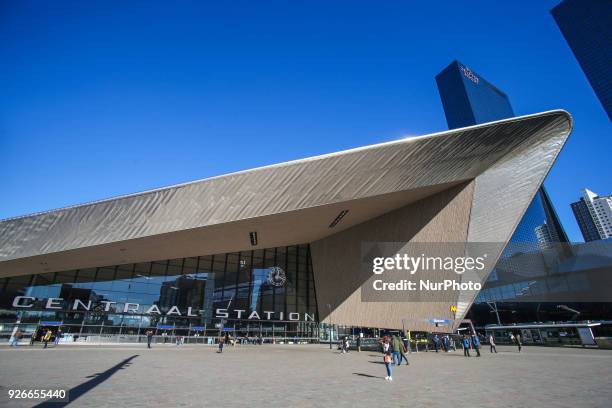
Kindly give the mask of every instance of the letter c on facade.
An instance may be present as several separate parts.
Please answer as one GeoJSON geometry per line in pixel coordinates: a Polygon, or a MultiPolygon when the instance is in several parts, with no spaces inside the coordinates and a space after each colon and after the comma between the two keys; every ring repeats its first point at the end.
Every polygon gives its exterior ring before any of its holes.
{"type": "Polygon", "coordinates": [[[23,305],[19,304],[22,299],[29,299],[33,301],[36,299],[34,297],[26,296],[18,296],[16,297],[15,297],[13,302],[12,305],[14,307],[29,308],[33,307],[33,303],[31,303],[27,305],[23,305]]]}

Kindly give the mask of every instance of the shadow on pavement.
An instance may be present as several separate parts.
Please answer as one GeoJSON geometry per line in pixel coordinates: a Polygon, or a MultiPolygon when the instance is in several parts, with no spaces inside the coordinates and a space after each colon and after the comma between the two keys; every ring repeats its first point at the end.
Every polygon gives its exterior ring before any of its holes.
{"type": "Polygon", "coordinates": [[[371,375],[370,374],[360,373],[353,373],[351,374],[364,377],[373,378],[379,378],[384,379],[384,377],[371,375]]]}
{"type": "Polygon", "coordinates": [[[47,408],[64,407],[89,391],[102,383],[108,379],[119,370],[128,367],[133,359],[140,355],[134,355],[120,362],[106,371],[86,377],[92,379],[68,390],[68,401],[46,401],[34,406],[34,408],[47,408]]]}

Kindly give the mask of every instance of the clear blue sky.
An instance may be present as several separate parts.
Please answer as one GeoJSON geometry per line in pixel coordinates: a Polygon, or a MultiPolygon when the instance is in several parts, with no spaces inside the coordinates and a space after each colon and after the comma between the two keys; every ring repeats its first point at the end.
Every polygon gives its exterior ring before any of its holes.
{"type": "Polygon", "coordinates": [[[601,194],[612,193],[610,157],[612,150],[612,126],[549,12],[556,1],[387,2],[286,2],[220,1],[210,2],[16,1],[0,3],[0,219],[178,183],[230,172],[399,138],[445,130],[447,126],[433,76],[457,58],[508,94],[517,116],[557,108],[567,109],[575,119],[575,131],[545,183],[571,239],[582,240],[568,204],[579,197],[579,189],[586,186],[601,194]]]}

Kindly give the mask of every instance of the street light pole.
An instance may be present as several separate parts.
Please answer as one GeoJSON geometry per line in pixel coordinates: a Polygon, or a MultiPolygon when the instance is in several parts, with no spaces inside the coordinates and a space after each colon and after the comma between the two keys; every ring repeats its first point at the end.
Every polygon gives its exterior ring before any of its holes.
{"type": "Polygon", "coordinates": [[[501,322],[497,306],[496,302],[492,302],[487,302],[487,305],[495,312],[498,324],[499,325],[501,326],[501,322]],[[492,307],[491,303],[494,305],[492,307]]]}
{"type": "Polygon", "coordinates": [[[329,332],[329,342],[330,350],[332,350],[332,342],[333,328],[331,316],[331,306],[332,305],[328,304],[327,305],[329,312],[329,327],[330,325],[329,332]]]}

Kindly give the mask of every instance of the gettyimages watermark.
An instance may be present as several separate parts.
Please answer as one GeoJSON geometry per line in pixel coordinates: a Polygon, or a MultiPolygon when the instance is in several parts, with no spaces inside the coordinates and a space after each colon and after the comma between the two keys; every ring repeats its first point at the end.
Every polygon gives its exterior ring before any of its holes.
{"type": "Polygon", "coordinates": [[[503,248],[503,244],[479,243],[416,243],[394,242],[363,242],[362,247],[361,272],[363,276],[370,275],[362,288],[362,301],[371,302],[395,302],[399,301],[412,302],[438,302],[457,301],[460,295],[475,294],[481,290],[487,276],[503,248]]]}
{"type": "Polygon", "coordinates": [[[395,242],[364,242],[362,246],[360,275],[365,282],[361,287],[362,302],[470,302],[478,295],[482,301],[539,302],[612,302],[612,243],[602,242],[573,244],[509,243],[417,243],[395,242]]]}

